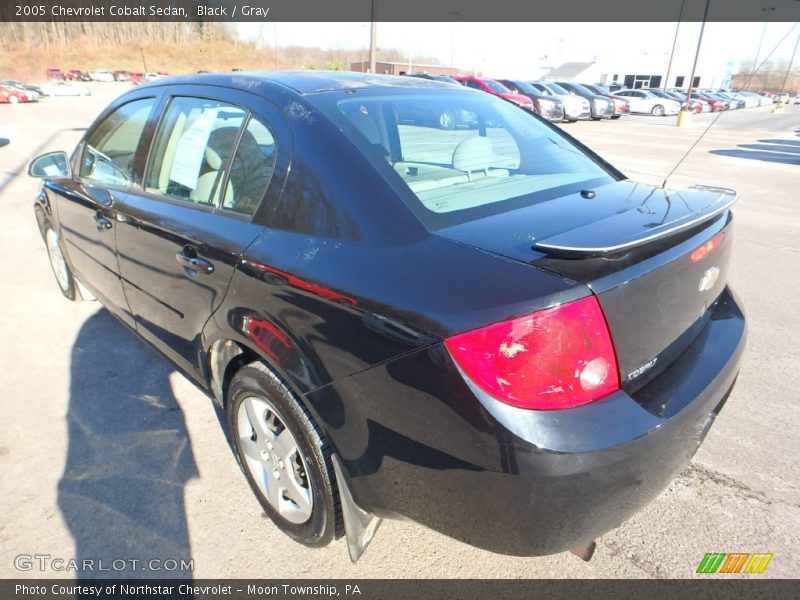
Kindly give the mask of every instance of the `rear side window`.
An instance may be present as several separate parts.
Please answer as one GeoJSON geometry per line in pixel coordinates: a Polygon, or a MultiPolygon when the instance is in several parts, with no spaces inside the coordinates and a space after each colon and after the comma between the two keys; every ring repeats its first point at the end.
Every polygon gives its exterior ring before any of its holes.
{"type": "Polygon", "coordinates": [[[487,94],[443,93],[435,95],[415,94],[340,100],[337,105],[340,113],[354,126],[348,129],[368,143],[370,156],[384,156],[377,164],[389,180],[399,181],[412,193],[419,205],[412,207],[427,225],[437,227],[478,217],[486,213],[480,209],[496,212],[579,191],[589,184],[596,185],[613,181],[608,172],[567,139],[535,117],[505,101],[487,94]]]}
{"type": "Polygon", "coordinates": [[[159,127],[150,157],[145,189],[150,192],[207,206],[216,206],[221,195],[229,162],[248,113],[243,109],[217,101],[197,98],[177,97],[172,99],[159,127]]]}
{"type": "Polygon", "coordinates": [[[230,172],[222,207],[243,214],[253,214],[265,192],[274,170],[277,150],[274,137],[270,129],[259,117],[252,115],[248,121],[231,163],[230,172]]]}
{"type": "Polygon", "coordinates": [[[149,98],[130,102],[117,109],[97,126],[86,141],[81,161],[80,174],[81,178],[109,186],[128,187],[133,181],[134,158],[146,123],[155,103],[155,99],[149,98]]]}
{"type": "Polygon", "coordinates": [[[244,214],[253,214],[265,192],[275,166],[276,144],[269,127],[258,117],[239,107],[214,100],[185,97],[177,97],[172,99],[156,135],[146,178],[146,191],[214,208],[221,208],[244,214]]]}

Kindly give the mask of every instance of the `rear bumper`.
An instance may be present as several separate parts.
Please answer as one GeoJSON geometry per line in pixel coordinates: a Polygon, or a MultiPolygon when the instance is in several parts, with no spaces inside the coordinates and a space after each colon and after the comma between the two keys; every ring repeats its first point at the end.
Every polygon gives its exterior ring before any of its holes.
{"type": "Polygon", "coordinates": [[[658,495],[690,461],[728,396],[736,378],[746,338],[745,318],[727,288],[716,305],[714,315],[689,349],[660,376],[632,396],[620,391],[593,403],[562,411],[530,411],[506,405],[468,387],[440,343],[381,365],[309,396],[313,407],[323,410],[332,403],[344,408],[346,416],[327,431],[348,472],[356,501],[366,509],[385,516],[405,516],[466,543],[498,553],[529,556],[555,554],[589,541],[620,525],[658,495]]]}

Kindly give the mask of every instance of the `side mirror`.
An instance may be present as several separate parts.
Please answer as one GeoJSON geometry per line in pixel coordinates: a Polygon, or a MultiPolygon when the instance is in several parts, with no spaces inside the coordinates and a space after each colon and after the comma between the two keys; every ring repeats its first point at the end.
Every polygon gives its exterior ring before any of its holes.
{"type": "Polygon", "coordinates": [[[41,155],[35,158],[29,163],[27,172],[29,176],[37,178],[47,178],[51,179],[64,178],[68,178],[72,176],[71,166],[65,152],[61,151],[57,151],[41,155]]]}

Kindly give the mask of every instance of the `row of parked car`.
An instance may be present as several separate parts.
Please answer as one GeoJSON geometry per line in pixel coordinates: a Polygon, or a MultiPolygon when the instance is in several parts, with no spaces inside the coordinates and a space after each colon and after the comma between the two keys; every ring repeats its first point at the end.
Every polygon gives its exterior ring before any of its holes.
{"type": "Polygon", "coordinates": [[[150,72],[146,73],[123,70],[116,70],[112,71],[104,69],[89,71],[84,71],[77,69],[65,71],[59,68],[50,68],[45,71],[47,79],[53,81],[79,81],[83,82],[92,81],[104,82],[125,81],[129,81],[135,84],[143,83],[156,80],[169,74],[162,72],[150,72]]]}
{"type": "Polygon", "coordinates": [[[158,72],[141,73],[139,72],[102,70],[87,72],[75,69],[66,72],[55,68],[46,69],[47,82],[36,85],[24,83],[17,80],[0,80],[0,103],[16,104],[20,103],[37,102],[42,96],[91,96],[91,88],[80,83],[91,81],[109,82],[114,81],[127,81],[137,85],[166,77],[168,73],[158,72]]]}
{"type": "Polygon", "coordinates": [[[86,96],[91,95],[91,90],[86,86],[70,84],[64,81],[52,81],[38,85],[27,84],[16,80],[0,80],[0,103],[8,103],[13,104],[35,102],[39,101],[43,96],[86,96]]]}
{"type": "Polygon", "coordinates": [[[449,82],[477,89],[504,98],[555,122],[587,120],[617,119],[626,114],[648,114],[656,116],[676,115],[683,107],[693,112],[710,112],[758,106],[772,102],[768,96],[751,92],[694,90],[688,98],[685,90],[675,89],[626,89],[619,86],[609,86],[561,81],[527,81],[516,79],[492,79],[468,76],[452,77],[422,73],[414,73],[409,76],[449,82]]]}

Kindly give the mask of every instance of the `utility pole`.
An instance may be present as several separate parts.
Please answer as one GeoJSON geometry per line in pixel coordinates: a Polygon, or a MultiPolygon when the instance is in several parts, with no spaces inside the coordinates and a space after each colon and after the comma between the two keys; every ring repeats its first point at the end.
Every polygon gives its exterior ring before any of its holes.
{"type": "Polygon", "coordinates": [[[685,0],[682,0],[681,6],[676,27],[674,39],[667,69],[663,84],[661,89],[666,89],[668,86],[668,82],[670,74],[679,33],[680,26],[683,12],[685,4],[685,0]]]}
{"type": "Polygon", "coordinates": [[[781,95],[785,92],[786,84],[791,71],[798,48],[800,45],[800,33],[798,35],[793,51],[781,88],[781,95]]]}
{"type": "Polygon", "coordinates": [[[456,26],[455,19],[460,13],[457,11],[452,11],[448,13],[451,18],[451,36],[450,59],[450,68],[453,69],[454,67],[455,39],[455,30],[456,26]]]}
{"type": "Polygon", "coordinates": [[[712,0],[706,0],[706,4],[698,40],[696,52],[689,81],[687,89],[687,102],[685,107],[679,112],[678,117],[677,125],[681,127],[689,114],[691,114],[690,110],[691,100],[691,95],[693,91],[695,74],[703,37],[704,30],[709,11],[710,1],[712,0]]]}
{"type": "Polygon", "coordinates": [[[376,67],[376,38],[377,34],[376,27],[376,8],[377,0],[372,0],[371,7],[371,22],[370,39],[369,62],[369,73],[375,73],[376,67]]]}
{"type": "MultiPolygon", "coordinates": [[[[746,88],[749,91],[751,83],[755,75],[755,71],[758,67],[758,62],[768,23],[769,14],[765,15],[765,21],[762,30],[753,65],[753,72],[747,81],[746,88]]],[[[765,7],[761,8],[762,12],[767,13],[774,12],[776,7],[765,7]]]]}

